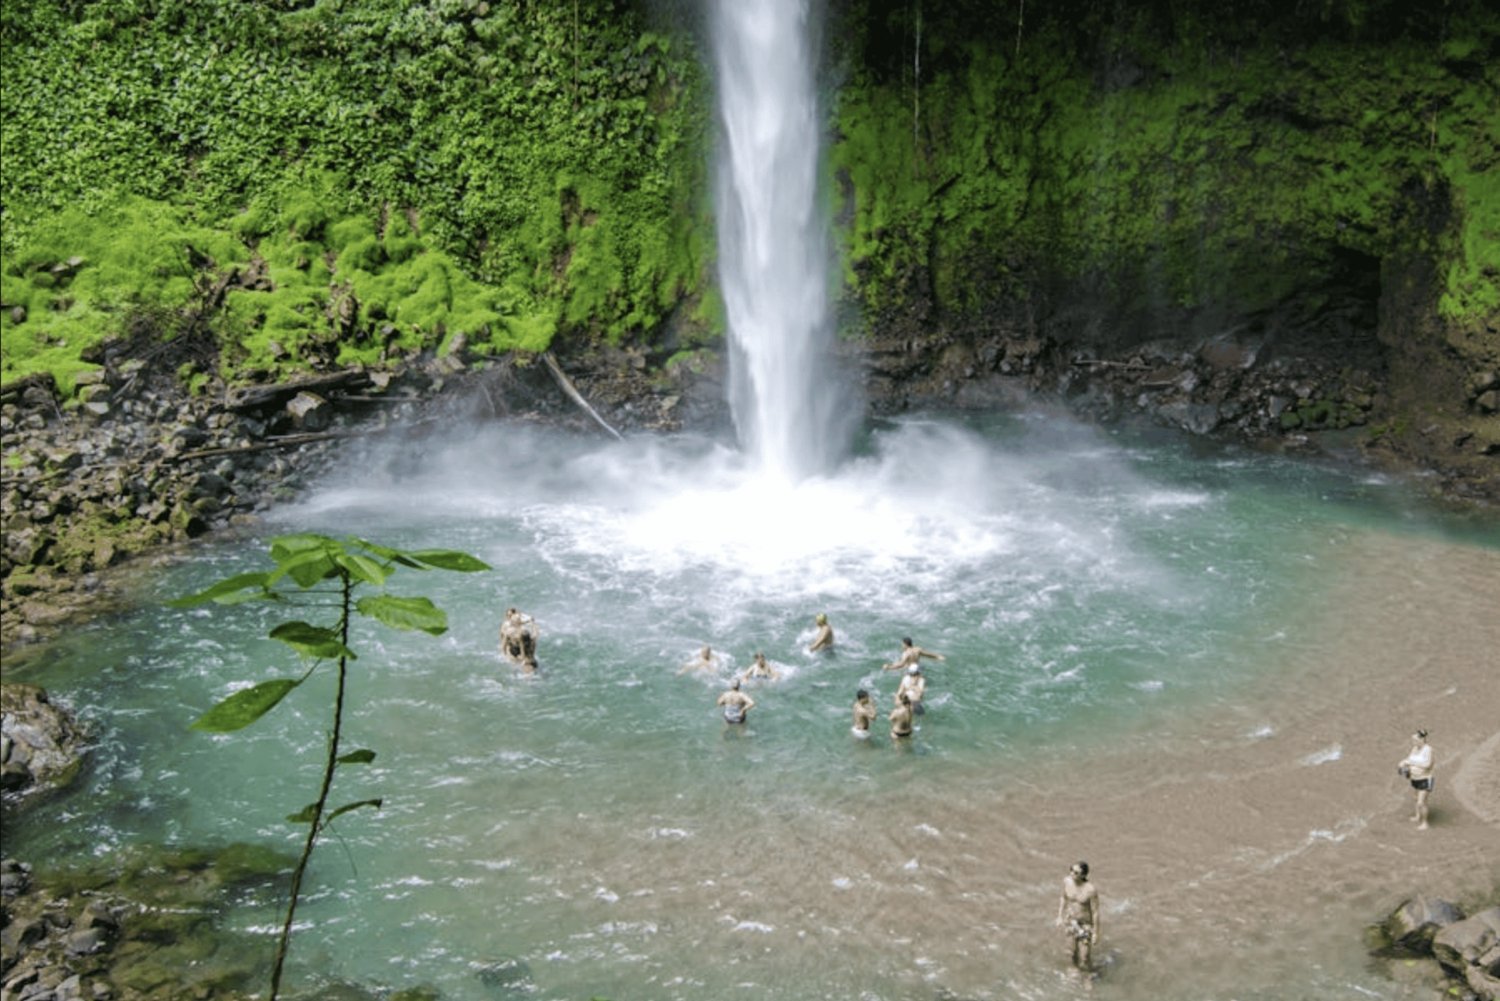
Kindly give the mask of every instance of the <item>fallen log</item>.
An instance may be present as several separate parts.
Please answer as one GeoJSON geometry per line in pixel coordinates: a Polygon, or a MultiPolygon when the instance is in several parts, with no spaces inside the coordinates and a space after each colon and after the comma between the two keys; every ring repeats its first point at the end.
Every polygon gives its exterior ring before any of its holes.
{"type": "Polygon", "coordinates": [[[325,375],[304,377],[284,382],[235,387],[226,394],[225,408],[235,412],[252,411],[279,407],[303,391],[323,394],[368,388],[372,383],[370,376],[362,371],[346,370],[325,375]]]}
{"type": "Polygon", "coordinates": [[[544,352],[542,357],[553,377],[568,398],[617,440],[622,439],[621,435],[598,414],[573,385],[550,352],[544,352]]]}

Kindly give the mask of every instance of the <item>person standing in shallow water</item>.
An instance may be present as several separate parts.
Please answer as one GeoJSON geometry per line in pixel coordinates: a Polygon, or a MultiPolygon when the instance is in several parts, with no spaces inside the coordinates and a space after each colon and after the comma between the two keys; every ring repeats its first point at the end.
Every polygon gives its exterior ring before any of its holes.
{"type": "Polygon", "coordinates": [[[1428,799],[1433,786],[1434,759],[1433,748],[1427,742],[1427,730],[1419,729],[1412,736],[1412,749],[1398,766],[1398,772],[1409,781],[1415,793],[1415,810],[1411,820],[1418,823],[1418,830],[1428,830],[1428,799]]]}
{"type": "Polygon", "coordinates": [[[916,645],[910,637],[902,637],[902,649],[896,660],[883,665],[883,670],[902,670],[918,664],[921,658],[927,658],[941,661],[946,659],[944,655],[926,650],[916,645]]]}
{"type": "Polygon", "coordinates": [[[868,738],[870,731],[870,726],[876,718],[878,711],[867,689],[857,689],[856,699],[853,705],[853,732],[856,737],[868,738]]]}
{"type": "Polygon", "coordinates": [[[1089,867],[1086,861],[1075,862],[1064,880],[1055,924],[1072,940],[1072,964],[1082,974],[1091,974],[1091,954],[1100,937],[1100,903],[1097,888],[1088,881],[1089,867]]]}
{"type": "Polygon", "coordinates": [[[521,666],[526,673],[534,673],[537,668],[536,650],[538,630],[532,617],[513,607],[507,610],[499,632],[502,651],[508,659],[521,666]]]}
{"type": "Polygon", "coordinates": [[[817,631],[813,641],[808,648],[809,654],[825,650],[831,650],[834,642],[834,634],[826,614],[820,613],[814,618],[817,631]]]}
{"type": "Polygon", "coordinates": [[[747,722],[748,713],[755,705],[754,700],[749,696],[740,690],[740,680],[736,678],[730,682],[730,688],[721,694],[715,704],[723,708],[723,714],[726,724],[742,725],[747,722]]]}
{"type": "Polygon", "coordinates": [[[895,739],[910,738],[913,733],[913,708],[909,696],[903,693],[898,698],[898,705],[889,714],[888,719],[891,724],[891,737],[895,739]]]}

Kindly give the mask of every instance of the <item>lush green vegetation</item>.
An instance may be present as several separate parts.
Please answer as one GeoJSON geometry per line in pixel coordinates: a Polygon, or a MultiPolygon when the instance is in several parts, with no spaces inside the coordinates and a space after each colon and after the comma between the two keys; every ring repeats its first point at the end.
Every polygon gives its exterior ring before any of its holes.
{"type": "Polygon", "coordinates": [[[1117,7],[1073,0],[1044,5],[912,4],[874,0],[849,12],[844,53],[852,83],[840,89],[832,163],[851,224],[846,234],[848,277],[869,312],[900,308],[913,294],[928,294],[951,315],[972,318],[981,309],[1056,282],[1095,289],[1121,311],[1191,309],[1209,303],[1243,314],[1318,291],[1316,277],[1361,268],[1377,278],[1382,259],[1401,251],[1423,251],[1446,261],[1440,309],[1453,322],[1495,316],[1500,306],[1500,99],[1500,16],[1478,4],[1450,3],[1435,11],[1382,2],[1335,2],[1293,10],[1253,3],[1213,9],[1158,3],[1117,7]],[[930,276],[930,287],[912,287],[913,276],[930,276]]]}
{"type": "Polygon", "coordinates": [[[229,288],[221,327],[228,374],[328,362],[375,361],[383,354],[447,346],[459,333],[478,351],[541,350],[560,332],[620,340],[644,335],[704,284],[713,244],[703,174],[706,113],[698,59],[690,35],[665,33],[627,2],[532,3],[459,0],[287,3],[276,0],[43,2],[6,4],[0,18],[4,55],[0,102],[6,168],[2,176],[4,305],[3,327],[7,378],[45,367],[67,378],[81,348],[129,328],[129,317],[184,305],[206,269],[239,268],[265,277],[253,289],[229,288]]]}
{"type": "MultiPolygon", "coordinates": [[[[0,106],[4,377],[51,369],[67,387],[90,344],[147,330],[174,336],[231,268],[236,272],[208,321],[226,378],[260,378],[307,366],[382,362],[425,350],[542,351],[558,338],[657,341],[670,318],[674,347],[692,351],[723,325],[712,286],[713,238],[706,173],[708,92],[689,0],[222,0],[33,0],[0,7],[0,106]]],[[[1482,329],[1500,310],[1500,14],[1481,0],[1415,6],[1400,0],[1185,2],[836,0],[829,5],[834,137],[828,164],[850,299],[873,327],[920,299],[953,328],[986,323],[998,306],[1054,316],[1060,305],[1155,318],[1205,308],[1242,319],[1291,300],[1315,316],[1330,284],[1378,288],[1386,261],[1415,253],[1434,262],[1434,308],[1451,328],[1482,329]]]]}

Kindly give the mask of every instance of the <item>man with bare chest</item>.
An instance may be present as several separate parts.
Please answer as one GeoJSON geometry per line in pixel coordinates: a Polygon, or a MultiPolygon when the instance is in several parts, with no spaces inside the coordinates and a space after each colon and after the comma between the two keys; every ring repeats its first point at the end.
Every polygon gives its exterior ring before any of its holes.
{"type": "Polygon", "coordinates": [[[1088,881],[1089,866],[1087,862],[1079,861],[1072,866],[1069,874],[1064,880],[1056,921],[1057,926],[1064,929],[1072,943],[1072,962],[1079,973],[1090,974],[1090,954],[1100,935],[1100,904],[1097,888],[1088,881]]]}

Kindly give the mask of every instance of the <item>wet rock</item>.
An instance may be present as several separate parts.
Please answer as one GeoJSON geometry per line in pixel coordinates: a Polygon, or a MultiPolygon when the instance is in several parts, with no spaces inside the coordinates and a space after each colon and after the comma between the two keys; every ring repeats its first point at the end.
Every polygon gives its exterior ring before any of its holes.
{"type": "MultiPolygon", "coordinates": [[[[1472,965],[1479,965],[1500,943],[1500,907],[1494,907],[1447,926],[1438,931],[1431,940],[1432,954],[1449,970],[1461,971],[1472,965]]],[[[1486,972],[1500,976],[1500,967],[1486,972]]]]}
{"type": "Polygon", "coordinates": [[[36,789],[58,788],[67,785],[79,770],[85,748],[84,734],[69,712],[51,703],[44,689],[28,684],[8,683],[0,686],[0,731],[5,739],[4,781],[7,794],[12,795],[36,789]]]}
{"type": "Polygon", "coordinates": [[[303,391],[296,394],[286,405],[286,411],[292,419],[294,426],[303,431],[312,432],[323,430],[330,425],[332,418],[332,409],[327,399],[315,393],[303,391]]]}
{"type": "Polygon", "coordinates": [[[1424,896],[1416,896],[1402,903],[1384,923],[1384,932],[1391,948],[1415,954],[1425,954],[1430,950],[1434,936],[1438,931],[1464,919],[1462,910],[1448,901],[1424,896]]]}

